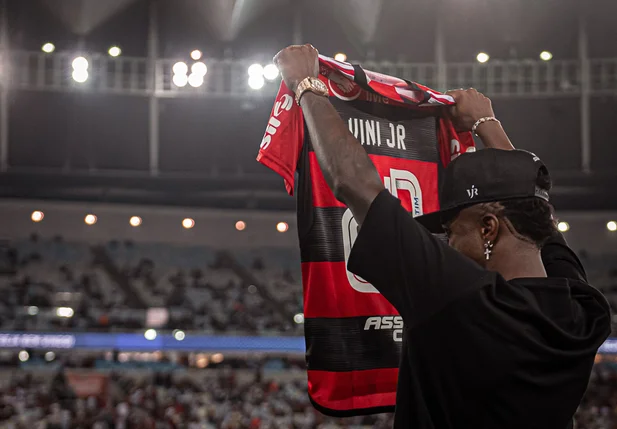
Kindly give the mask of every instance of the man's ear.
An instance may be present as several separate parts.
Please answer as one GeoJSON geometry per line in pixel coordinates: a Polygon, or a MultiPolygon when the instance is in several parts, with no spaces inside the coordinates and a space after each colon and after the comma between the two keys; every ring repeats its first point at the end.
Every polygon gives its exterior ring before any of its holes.
{"type": "Polygon", "coordinates": [[[482,216],[481,220],[482,234],[482,238],[485,242],[488,241],[495,243],[497,239],[499,234],[500,222],[499,218],[493,214],[487,213],[482,216]]]}

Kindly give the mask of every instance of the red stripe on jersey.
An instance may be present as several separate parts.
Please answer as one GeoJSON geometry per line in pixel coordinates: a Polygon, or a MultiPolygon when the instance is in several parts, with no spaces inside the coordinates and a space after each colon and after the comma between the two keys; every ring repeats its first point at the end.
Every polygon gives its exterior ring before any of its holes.
{"type": "Polygon", "coordinates": [[[367,316],[394,315],[398,314],[395,308],[379,293],[363,293],[356,290],[351,286],[347,276],[346,262],[306,262],[301,264],[304,289],[304,318],[315,318],[322,317],[337,318],[367,316]]]}
{"type": "Polygon", "coordinates": [[[362,371],[338,372],[308,370],[308,384],[309,394],[312,400],[322,407],[337,411],[338,410],[346,411],[347,410],[394,406],[396,401],[396,389],[398,373],[398,368],[379,369],[362,371]]]}

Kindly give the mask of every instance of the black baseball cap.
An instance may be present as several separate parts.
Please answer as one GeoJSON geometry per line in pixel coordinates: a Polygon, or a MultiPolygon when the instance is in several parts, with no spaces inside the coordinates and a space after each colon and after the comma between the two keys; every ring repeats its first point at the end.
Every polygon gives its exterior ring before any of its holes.
{"type": "Polygon", "coordinates": [[[462,154],[449,164],[443,173],[439,195],[440,211],[414,218],[433,233],[444,233],[442,225],[453,219],[464,208],[480,203],[494,202],[520,198],[535,197],[549,201],[548,190],[538,185],[540,179],[543,184],[550,183],[550,177],[547,168],[539,158],[533,153],[521,150],[485,149],[462,154]]]}

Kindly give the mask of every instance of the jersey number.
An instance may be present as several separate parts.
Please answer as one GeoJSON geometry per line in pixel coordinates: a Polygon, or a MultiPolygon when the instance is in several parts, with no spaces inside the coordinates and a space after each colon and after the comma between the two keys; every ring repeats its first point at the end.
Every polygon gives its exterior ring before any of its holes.
{"type": "MultiPolygon", "coordinates": [[[[391,194],[401,200],[400,191],[409,191],[411,212],[415,217],[423,214],[422,203],[422,191],[417,177],[412,173],[406,170],[390,169],[390,176],[384,176],[384,184],[391,194]]],[[[342,219],[342,225],[343,241],[345,262],[346,266],[354,243],[358,234],[358,225],[349,209],[344,212],[342,219]]],[[[346,270],[348,280],[351,287],[355,290],[362,293],[379,293],[377,289],[371,284],[360,277],[346,270]]]]}

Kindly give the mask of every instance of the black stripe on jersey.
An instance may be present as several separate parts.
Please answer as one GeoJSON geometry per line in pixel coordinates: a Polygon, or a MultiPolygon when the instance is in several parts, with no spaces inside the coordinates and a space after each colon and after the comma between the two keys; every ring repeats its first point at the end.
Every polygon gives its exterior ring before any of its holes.
{"type": "Polygon", "coordinates": [[[342,216],[346,209],[343,207],[328,207],[326,208],[313,208],[311,219],[312,221],[311,226],[301,239],[301,262],[339,262],[344,261],[344,254],[342,224],[342,216]]]}
{"type": "Polygon", "coordinates": [[[332,103],[343,120],[347,124],[351,131],[369,154],[438,163],[439,159],[439,151],[436,118],[417,111],[374,102],[360,101],[347,102],[331,97],[332,103]],[[402,127],[404,134],[401,145],[398,136],[402,127]]]}
{"type": "MultiPolygon", "coordinates": [[[[402,329],[376,329],[377,323],[367,324],[368,316],[360,317],[333,319],[335,318],[305,318],[306,357],[308,370],[319,370],[335,372],[350,371],[358,371],[385,368],[398,368],[402,347],[402,341],[394,341],[394,337],[401,339],[403,334],[402,329]],[[369,329],[365,330],[366,325],[369,329]]],[[[381,320],[383,316],[374,317],[381,320]]]]}

